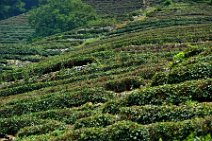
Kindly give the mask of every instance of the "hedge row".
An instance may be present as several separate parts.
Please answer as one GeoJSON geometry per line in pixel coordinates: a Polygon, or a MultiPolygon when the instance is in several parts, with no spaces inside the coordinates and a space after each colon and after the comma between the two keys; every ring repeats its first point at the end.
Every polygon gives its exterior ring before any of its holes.
{"type": "Polygon", "coordinates": [[[207,117],[203,118],[198,118],[190,120],[187,120],[179,122],[166,122],[156,123],[148,125],[141,125],[133,122],[127,121],[121,121],[114,124],[106,127],[107,128],[84,128],[66,133],[59,137],[54,139],[54,141],[58,140],[65,141],[71,140],[86,141],[118,141],[116,140],[123,141],[157,141],[161,139],[164,140],[168,141],[177,140],[182,140],[186,138],[190,133],[193,133],[198,136],[201,135],[205,135],[211,133],[212,133],[212,117],[207,117]]]}
{"type": "Polygon", "coordinates": [[[140,105],[153,104],[160,105],[164,103],[169,103],[176,104],[183,103],[190,100],[194,100],[198,101],[203,102],[211,101],[212,98],[210,94],[212,92],[211,83],[211,79],[208,79],[204,80],[196,80],[190,81],[175,85],[174,84],[170,85],[166,85],[154,87],[146,88],[139,91],[135,91],[129,95],[127,99],[119,100],[108,101],[108,102],[104,104],[103,111],[103,113],[108,113],[115,114],[119,112],[121,107],[123,107],[135,105],[140,105]]]}
{"type": "Polygon", "coordinates": [[[179,121],[189,119],[196,117],[203,117],[207,116],[212,115],[212,103],[203,103],[199,104],[190,105],[174,106],[158,106],[150,105],[142,106],[124,107],[120,108],[120,112],[118,114],[120,119],[123,120],[129,120],[142,124],[148,124],[156,122],[169,121],[179,121]]]}
{"type": "Polygon", "coordinates": [[[155,87],[151,87],[143,89],[139,90],[141,91],[136,91],[130,94],[126,100],[126,102],[128,106],[137,105],[145,105],[147,104],[160,105],[164,103],[171,103],[177,105],[186,101],[191,100],[202,102],[212,101],[212,94],[211,96],[212,90],[212,79],[207,79],[203,80],[198,80],[188,81],[183,83],[177,84],[168,84],[160,86],[155,87]]]}
{"type": "Polygon", "coordinates": [[[175,69],[171,70],[171,71],[168,75],[167,79],[169,84],[182,82],[186,80],[189,80],[203,78],[212,77],[212,64],[208,62],[209,63],[200,63],[200,62],[198,63],[185,66],[179,66],[175,69]]]}
{"type": "Polygon", "coordinates": [[[50,82],[38,82],[40,83],[28,84],[27,84],[20,86],[12,88],[8,88],[6,89],[0,90],[0,96],[7,96],[11,95],[20,94],[26,92],[35,90],[46,87],[54,85],[50,82]]]}
{"type": "Polygon", "coordinates": [[[173,69],[167,74],[163,72],[159,73],[158,73],[154,76],[152,81],[151,86],[156,86],[166,84],[172,84],[182,82],[187,80],[191,80],[203,78],[211,78],[212,76],[212,65],[210,62],[206,63],[199,62],[197,63],[184,66],[178,66],[178,67],[173,69]]]}
{"type": "Polygon", "coordinates": [[[210,41],[211,39],[208,29],[212,25],[188,25],[190,26],[174,27],[164,28],[154,30],[150,30],[133,34],[133,33],[126,35],[122,35],[122,36],[109,39],[108,38],[108,42],[114,42],[111,45],[113,49],[118,48],[125,46],[134,45],[153,44],[175,43],[197,42],[202,41],[210,41]],[[195,28],[197,29],[195,36],[194,34],[193,28],[195,28]],[[178,35],[177,37],[175,36],[178,35]]]}
{"type": "Polygon", "coordinates": [[[0,118],[10,117],[10,116],[26,114],[27,113],[36,112],[53,109],[58,108],[68,108],[80,106],[88,102],[97,103],[103,103],[108,101],[109,100],[114,98],[114,94],[112,92],[108,92],[101,88],[94,88],[96,89],[89,88],[85,88],[75,93],[58,93],[58,94],[46,97],[33,101],[34,102],[29,101],[15,104],[15,105],[7,107],[4,107],[0,108],[0,114],[1,112],[0,118]]]}
{"type": "Polygon", "coordinates": [[[172,84],[182,82],[188,80],[198,79],[203,78],[211,78],[212,76],[211,54],[211,50],[210,48],[206,48],[199,46],[197,47],[191,47],[186,50],[184,54],[184,52],[182,52],[182,56],[177,56],[180,54],[175,55],[174,59],[173,57],[174,63],[176,64],[173,64],[171,68],[166,72],[161,72],[154,75],[151,86],[156,86],[166,84],[172,84]],[[178,62],[179,63],[176,63],[174,62],[178,62]]]}
{"type": "Polygon", "coordinates": [[[6,134],[15,135],[20,129],[28,126],[32,126],[44,124],[51,123],[58,123],[60,122],[49,120],[44,120],[29,116],[24,116],[26,117],[20,116],[22,117],[15,117],[17,116],[10,118],[0,118],[0,133],[2,134],[6,134]]]}
{"type": "Polygon", "coordinates": [[[90,110],[78,111],[74,109],[59,109],[55,110],[50,110],[36,113],[32,116],[42,119],[49,119],[61,121],[68,124],[73,124],[79,119],[83,118],[88,117],[95,113],[95,111],[94,110],[90,110]]]}
{"type": "Polygon", "coordinates": [[[145,85],[145,82],[143,80],[136,77],[125,77],[127,78],[123,78],[121,79],[108,81],[105,85],[105,87],[107,90],[111,90],[117,92],[129,91],[133,89],[138,88],[142,85],[145,85]]]}
{"type": "Polygon", "coordinates": [[[49,122],[41,125],[29,126],[25,127],[20,129],[17,134],[18,137],[24,137],[32,135],[36,135],[45,134],[55,130],[64,130],[65,128],[65,124],[64,124],[60,122],[55,121],[51,121],[49,122]]]}
{"type": "Polygon", "coordinates": [[[129,24],[128,24],[124,27],[119,29],[116,31],[111,34],[113,35],[114,33],[117,37],[116,33],[117,34],[119,35],[127,32],[128,33],[141,31],[146,30],[158,28],[169,27],[169,26],[184,25],[194,24],[209,23],[211,22],[211,18],[209,17],[200,17],[196,18],[184,18],[178,19],[180,18],[174,19],[166,19],[151,21],[139,21],[133,22],[129,24]]]}
{"type": "Polygon", "coordinates": [[[75,129],[87,127],[105,127],[114,123],[115,123],[116,119],[115,116],[108,114],[99,114],[101,115],[96,115],[89,117],[80,119],[75,123],[74,127],[75,129]]]}

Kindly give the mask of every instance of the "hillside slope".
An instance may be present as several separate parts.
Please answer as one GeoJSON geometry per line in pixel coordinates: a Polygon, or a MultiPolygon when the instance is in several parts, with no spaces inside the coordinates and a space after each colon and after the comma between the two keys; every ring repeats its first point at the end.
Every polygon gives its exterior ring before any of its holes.
{"type": "Polygon", "coordinates": [[[74,140],[85,141],[115,141],[119,140],[126,141],[138,141],[143,140],[152,141],[165,140],[163,141],[180,140],[188,141],[197,139],[204,140],[211,140],[212,126],[212,29],[212,6],[205,2],[188,2],[183,1],[165,5],[151,5],[146,9],[141,9],[128,14],[128,20],[112,26],[100,25],[96,27],[81,28],[47,37],[30,44],[1,44],[1,62],[4,67],[0,73],[0,135],[14,135],[17,141],[70,141],[74,140]],[[30,61],[22,66],[7,64],[8,58],[25,61],[30,61]]]}
{"type": "Polygon", "coordinates": [[[9,18],[10,19],[1,20],[0,23],[0,43],[15,43],[26,42],[26,39],[34,33],[34,29],[31,28],[28,22],[28,16],[27,14],[24,14],[17,16],[9,18]]]}

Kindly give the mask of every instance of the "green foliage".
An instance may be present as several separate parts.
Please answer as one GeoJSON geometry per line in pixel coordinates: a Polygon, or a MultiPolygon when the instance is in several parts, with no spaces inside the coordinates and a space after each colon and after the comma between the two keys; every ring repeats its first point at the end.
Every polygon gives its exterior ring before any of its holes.
{"type": "Polygon", "coordinates": [[[172,0],[164,0],[163,4],[165,5],[163,6],[168,6],[172,4],[173,3],[172,0]]]}
{"type": "Polygon", "coordinates": [[[58,140],[62,140],[66,141],[70,140],[74,139],[72,140],[85,141],[107,141],[107,138],[103,132],[102,128],[98,128],[92,127],[94,128],[83,128],[80,130],[75,130],[75,132],[73,133],[71,133],[63,135],[63,137],[56,138],[55,141],[58,140]]]}
{"type": "Polygon", "coordinates": [[[18,131],[17,136],[20,137],[26,137],[32,135],[34,135],[45,134],[55,130],[61,130],[65,129],[65,124],[55,121],[50,121],[50,122],[40,125],[30,126],[22,128],[18,131]]]}
{"type": "Polygon", "coordinates": [[[28,101],[17,103],[17,102],[13,105],[8,107],[4,106],[6,107],[0,109],[1,113],[0,117],[11,117],[11,115],[20,115],[33,112],[37,112],[43,110],[48,110],[58,108],[68,108],[73,107],[80,106],[88,102],[97,103],[101,103],[109,101],[112,98],[114,98],[114,94],[110,92],[108,92],[101,88],[95,88],[91,89],[87,88],[84,88],[77,92],[73,93],[66,92],[61,93],[57,93],[54,95],[48,96],[44,96],[43,98],[32,101],[34,102],[28,101]]]}
{"type": "Polygon", "coordinates": [[[201,48],[197,46],[193,46],[188,44],[189,48],[187,49],[186,50],[184,56],[184,57],[188,58],[199,54],[204,51],[204,48],[201,48]]]}
{"type": "Polygon", "coordinates": [[[115,140],[124,141],[140,141],[145,140],[147,141],[151,139],[149,137],[150,135],[147,128],[145,128],[142,126],[138,124],[132,122],[126,121],[120,121],[122,122],[118,122],[112,125],[107,128],[106,127],[105,133],[107,138],[112,141],[117,141],[115,140]]]}
{"type": "Polygon", "coordinates": [[[77,129],[87,127],[104,127],[112,124],[115,123],[116,120],[114,116],[107,114],[101,114],[103,115],[99,114],[101,115],[95,115],[90,117],[84,118],[83,118],[79,120],[75,123],[74,128],[77,129]]]}
{"type": "Polygon", "coordinates": [[[104,104],[104,106],[102,110],[103,113],[107,113],[114,114],[119,112],[120,111],[120,107],[125,105],[126,104],[122,102],[124,101],[116,100],[118,101],[113,100],[115,101],[110,101],[104,104]]]}
{"type": "MultiPolygon", "coordinates": [[[[134,22],[128,20],[128,16],[124,17],[127,21],[114,24],[114,20],[102,14],[104,20],[98,18],[94,12],[94,19],[81,24],[73,30],[68,28],[74,26],[62,23],[74,19],[70,16],[81,14],[87,16],[93,16],[88,13],[81,13],[77,6],[81,2],[74,0],[77,4],[72,6],[68,5],[70,0],[50,0],[49,4],[44,5],[34,11],[38,11],[43,8],[50,13],[41,15],[47,21],[49,26],[48,31],[53,33],[62,32],[60,25],[64,27],[65,32],[39,39],[32,39],[33,43],[27,44],[14,44],[0,45],[0,77],[1,81],[0,88],[0,134],[15,134],[17,141],[68,141],[73,140],[98,141],[135,140],[158,141],[211,139],[208,134],[212,133],[211,117],[212,113],[211,78],[211,29],[211,7],[207,1],[173,1],[173,4],[163,4],[165,0],[155,1],[149,1],[147,9],[132,13],[134,22]],[[29,61],[30,65],[17,66],[11,63],[13,60],[24,61],[29,61]],[[169,66],[171,60],[174,65],[169,66]],[[71,7],[75,14],[70,12],[71,7]]],[[[11,43],[20,41],[33,32],[27,28],[26,20],[27,14],[22,16],[0,21],[0,43],[11,43]],[[14,22],[15,28],[10,27],[14,22]]],[[[93,6],[102,11],[106,9],[105,14],[110,10],[115,13],[124,10],[129,11],[134,8],[125,9],[125,7],[135,6],[135,2],[127,0],[118,1],[111,6],[112,1],[98,1],[94,0],[93,6]],[[109,5],[100,6],[99,3],[109,5]],[[123,7],[119,9],[118,4],[123,7]]],[[[87,18],[79,17],[76,22],[87,18]]],[[[19,3],[19,8],[23,7],[23,3],[19,3]]],[[[85,2],[91,3],[90,0],[85,2]]]]}
{"type": "Polygon", "coordinates": [[[211,77],[212,75],[212,67],[211,63],[206,63],[198,62],[200,63],[190,64],[189,64],[185,66],[178,66],[178,67],[173,69],[169,72],[167,76],[167,80],[169,84],[183,82],[183,81],[197,79],[211,77]]]}
{"type": "Polygon", "coordinates": [[[47,120],[43,120],[33,117],[27,116],[29,117],[19,117],[13,116],[15,117],[7,118],[0,118],[0,133],[7,134],[15,135],[20,129],[26,127],[26,126],[30,126],[42,124],[45,124],[52,121],[47,120]]]}
{"type": "Polygon", "coordinates": [[[182,141],[195,141],[193,140],[198,141],[211,141],[212,139],[211,134],[209,134],[202,136],[195,136],[194,133],[192,133],[184,140],[182,141]]]}
{"type": "Polygon", "coordinates": [[[210,103],[205,103],[201,104],[187,105],[173,106],[160,106],[148,105],[142,106],[124,107],[120,108],[120,112],[115,113],[119,115],[121,120],[128,120],[136,122],[140,124],[149,124],[157,122],[178,121],[180,121],[189,119],[197,117],[201,117],[210,116],[212,113],[212,104],[210,103]]]}
{"type": "Polygon", "coordinates": [[[138,88],[142,85],[145,85],[144,81],[138,78],[134,77],[132,77],[126,78],[128,77],[121,79],[117,80],[113,80],[109,81],[105,84],[105,88],[108,90],[111,90],[116,92],[120,92],[134,90],[132,89],[138,88]]]}
{"type": "Polygon", "coordinates": [[[28,11],[34,7],[37,6],[42,3],[46,2],[46,0],[35,0],[31,1],[27,0],[9,0],[11,1],[5,0],[1,0],[0,3],[0,10],[1,8],[0,15],[0,20],[5,19],[12,16],[16,16],[17,15],[28,11]]]}
{"type": "Polygon", "coordinates": [[[190,80],[198,79],[207,78],[212,76],[212,69],[210,55],[209,55],[211,51],[210,50],[206,50],[203,48],[193,47],[187,48],[185,52],[181,52],[174,56],[173,59],[173,64],[166,70],[168,71],[156,73],[152,79],[152,83],[151,84],[152,86],[156,86],[166,84],[171,84],[178,83],[190,80]],[[197,55],[200,54],[202,55],[197,55]]]}
{"type": "MultiPolygon", "coordinates": [[[[67,124],[73,124],[79,119],[83,118],[88,117],[95,113],[95,110],[94,109],[90,110],[78,111],[80,110],[72,109],[53,109],[55,110],[50,110],[46,111],[38,112],[33,115],[34,116],[41,119],[49,119],[61,121],[67,124]]],[[[87,105],[86,107],[88,107],[87,105]]]]}
{"type": "Polygon", "coordinates": [[[44,87],[51,86],[51,83],[47,82],[43,82],[45,83],[30,84],[27,84],[20,86],[7,89],[0,90],[0,96],[6,96],[20,94],[25,92],[30,91],[37,89],[43,88],[44,87]]]}
{"type": "Polygon", "coordinates": [[[38,36],[44,36],[51,35],[56,33],[63,32],[69,30],[89,24],[87,23],[96,19],[97,19],[97,17],[95,11],[89,6],[79,0],[65,0],[61,1],[55,0],[51,0],[47,2],[49,3],[48,4],[40,6],[39,8],[35,9],[31,12],[29,20],[30,20],[31,25],[35,28],[37,37],[38,36]]]}
{"type": "Polygon", "coordinates": [[[211,79],[208,79],[204,80],[200,80],[188,81],[180,84],[166,85],[148,88],[138,91],[140,92],[135,92],[129,95],[127,99],[127,102],[129,106],[134,105],[144,105],[149,104],[160,105],[164,103],[166,103],[179,104],[188,100],[193,100],[201,102],[205,101],[209,101],[212,100],[211,94],[211,79]]]}
{"type": "Polygon", "coordinates": [[[160,139],[168,141],[175,140],[182,140],[186,138],[191,132],[195,133],[195,135],[200,135],[208,134],[211,132],[212,128],[211,117],[207,117],[205,118],[199,118],[177,122],[168,122],[164,123],[164,122],[149,124],[151,125],[141,125],[133,122],[127,121],[121,121],[114,124],[106,127],[107,128],[84,128],[71,132],[64,134],[61,138],[57,138],[57,140],[76,140],[85,141],[89,140],[102,141],[109,140],[114,141],[118,140],[123,141],[127,141],[131,140],[136,141],[144,141],[142,140],[151,141],[157,141],[160,139]]]}
{"type": "Polygon", "coordinates": [[[163,72],[159,72],[155,74],[152,79],[151,86],[157,86],[162,85],[167,83],[167,74],[163,72]]]}
{"type": "Polygon", "coordinates": [[[183,52],[181,52],[177,54],[173,57],[174,64],[176,64],[182,62],[185,56],[185,53],[183,52]]]}

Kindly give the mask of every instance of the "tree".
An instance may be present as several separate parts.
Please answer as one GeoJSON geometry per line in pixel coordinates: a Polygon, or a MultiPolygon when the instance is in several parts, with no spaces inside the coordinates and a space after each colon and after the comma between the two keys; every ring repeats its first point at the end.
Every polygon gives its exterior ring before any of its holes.
{"type": "Polygon", "coordinates": [[[80,0],[48,0],[48,4],[40,6],[39,8],[35,9],[31,12],[29,20],[32,26],[35,28],[37,37],[38,36],[46,36],[61,32],[62,32],[76,28],[85,25],[90,21],[95,20],[97,17],[96,13],[92,8],[91,6],[87,5],[80,0]]]}

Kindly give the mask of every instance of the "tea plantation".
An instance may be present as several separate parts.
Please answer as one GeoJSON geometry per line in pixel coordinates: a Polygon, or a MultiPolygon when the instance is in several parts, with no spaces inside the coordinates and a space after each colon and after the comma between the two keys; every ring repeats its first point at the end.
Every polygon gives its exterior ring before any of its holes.
{"type": "Polygon", "coordinates": [[[28,25],[25,14],[0,21],[0,139],[21,141],[174,141],[212,141],[212,8],[211,1],[177,0],[146,1],[128,0],[114,1],[84,0],[98,10],[96,11],[108,21],[88,25],[68,31],[45,37],[33,39],[27,37],[32,35],[35,30],[28,25]],[[105,14],[109,14],[111,18],[106,18],[105,14]],[[16,23],[15,27],[9,23],[16,23]]]}

